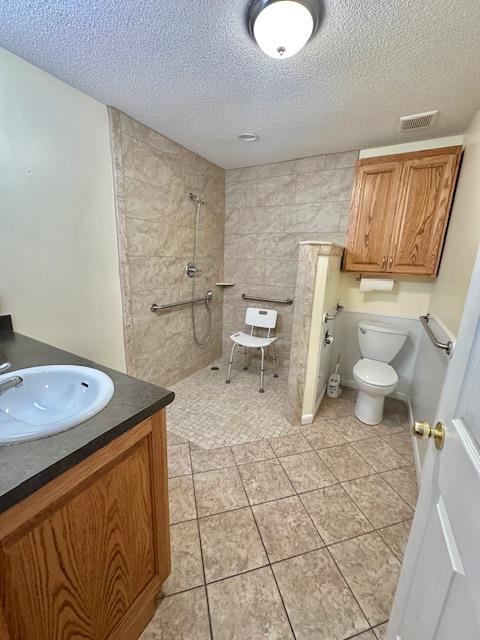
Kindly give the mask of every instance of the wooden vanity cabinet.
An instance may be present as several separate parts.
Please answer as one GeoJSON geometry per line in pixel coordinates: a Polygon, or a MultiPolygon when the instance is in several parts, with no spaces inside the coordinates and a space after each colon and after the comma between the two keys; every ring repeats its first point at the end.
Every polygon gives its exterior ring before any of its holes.
{"type": "Polygon", "coordinates": [[[437,275],[462,152],[461,146],[438,149],[358,160],[350,216],[347,243],[343,267],[345,271],[413,275],[432,277],[437,275]]]}
{"type": "Polygon", "coordinates": [[[156,596],[170,571],[170,561],[165,416],[163,409],[114,440],[0,515],[0,640],[136,640],[153,615],[156,596]]]}

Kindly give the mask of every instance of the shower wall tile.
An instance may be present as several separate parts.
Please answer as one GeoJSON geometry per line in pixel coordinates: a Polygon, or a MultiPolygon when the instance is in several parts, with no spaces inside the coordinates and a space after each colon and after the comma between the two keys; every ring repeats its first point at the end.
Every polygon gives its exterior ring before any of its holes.
{"type": "Polygon", "coordinates": [[[354,174],[354,167],[302,174],[297,177],[297,181],[295,203],[336,202],[340,202],[348,200],[351,196],[354,174]]]}
{"type": "MultiPolygon", "coordinates": [[[[128,372],[152,383],[168,386],[206,366],[221,355],[223,343],[223,293],[214,285],[223,279],[225,213],[225,171],[117,110],[109,108],[117,215],[117,221],[126,350],[128,372]],[[202,210],[198,252],[201,274],[197,282],[197,295],[202,295],[209,289],[214,289],[215,299],[211,305],[212,333],[207,345],[200,347],[193,341],[191,306],[155,314],[150,311],[151,303],[164,304],[188,299],[192,296],[191,281],[185,274],[185,266],[192,257],[194,233],[194,207],[188,196],[191,190],[208,203],[202,210]]],[[[195,307],[196,324],[201,338],[206,334],[208,316],[205,306],[200,304],[195,307]]]]}
{"type": "MultiPolygon", "coordinates": [[[[281,367],[286,368],[289,364],[294,305],[283,305],[246,301],[241,298],[242,292],[257,297],[265,297],[283,300],[287,298],[302,299],[304,292],[296,290],[299,242],[304,241],[328,241],[344,245],[354,177],[354,168],[358,151],[303,158],[289,161],[226,171],[225,242],[224,246],[225,279],[237,284],[224,292],[223,322],[224,326],[223,347],[226,357],[231,348],[230,334],[244,327],[245,311],[248,306],[262,306],[276,309],[279,313],[276,334],[279,338],[276,344],[277,359],[281,367]]],[[[252,366],[256,366],[257,355],[255,351],[251,355],[252,366]]],[[[243,358],[238,358],[237,367],[243,367],[243,358]]]]}
{"type": "Polygon", "coordinates": [[[291,175],[287,175],[259,180],[255,180],[247,183],[246,202],[246,207],[256,207],[278,205],[293,203],[295,196],[295,176],[291,175]]]}

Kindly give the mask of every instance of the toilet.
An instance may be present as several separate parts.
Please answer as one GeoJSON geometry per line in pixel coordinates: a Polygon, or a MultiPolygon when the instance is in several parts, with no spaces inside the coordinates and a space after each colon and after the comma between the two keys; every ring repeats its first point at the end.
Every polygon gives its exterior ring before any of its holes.
{"type": "Polygon", "coordinates": [[[378,425],[382,421],[385,396],[392,394],[398,383],[398,375],[394,368],[389,364],[398,353],[405,342],[408,335],[408,330],[379,323],[362,322],[358,323],[358,338],[360,350],[362,357],[353,368],[353,376],[359,391],[355,406],[355,415],[362,422],[369,425],[378,425]]]}

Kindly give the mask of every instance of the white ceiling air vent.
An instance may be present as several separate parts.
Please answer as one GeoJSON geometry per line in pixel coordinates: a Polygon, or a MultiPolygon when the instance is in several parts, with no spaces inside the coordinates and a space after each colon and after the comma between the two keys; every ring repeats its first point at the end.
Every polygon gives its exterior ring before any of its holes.
{"type": "Polygon", "coordinates": [[[408,132],[413,130],[424,129],[429,127],[433,125],[435,119],[438,113],[438,110],[434,110],[432,111],[404,116],[400,117],[400,132],[408,132]]]}

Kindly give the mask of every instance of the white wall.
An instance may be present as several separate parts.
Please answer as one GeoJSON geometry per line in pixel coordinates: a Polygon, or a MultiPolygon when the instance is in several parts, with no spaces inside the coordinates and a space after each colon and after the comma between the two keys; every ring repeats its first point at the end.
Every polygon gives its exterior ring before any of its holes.
{"type": "Polygon", "coordinates": [[[429,310],[441,320],[449,331],[456,335],[458,330],[468,287],[480,240],[480,110],[473,119],[465,136],[465,149],[451,216],[439,275],[433,290],[429,310]]]}
{"type": "Polygon", "coordinates": [[[390,315],[405,315],[416,317],[426,313],[429,307],[433,284],[431,280],[427,281],[414,279],[396,279],[393,291],[382,291],[360,292],[358,278],[359,274],[355,274],[342,272],[340,280],[340,298],[343,305],[350,311],[390,315]]]}
{"type": "Polygon", "coordinates": [[[1,236],[0,259],[0,313],[12,313],[16,331],[121,370],[125,369],[120,286],[118,267],[111,159],[107,110],[105,106],[4,50],[0,50],[0,178],[1,184],[0,221],[1,236]]]}
{"type": "MultiPolygon", "coordinates": [[[[440,341],[455,340],[462,314],[471,274],[480,240],[480,112],[478,112],[469,127],[464,138],[465,151],[451,215],[439,276],[434,285],[428,310],[432,315],[432,329],[440,341]]],[[[421,341],[410,392],[414,419],[432,422],[437,418],[437,408],[449,362],[444,353],[435,347],[425,334],[421,341]]],[[[422,446],[420,454],[425,450],[422,446]]]]}

